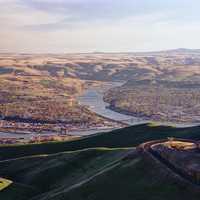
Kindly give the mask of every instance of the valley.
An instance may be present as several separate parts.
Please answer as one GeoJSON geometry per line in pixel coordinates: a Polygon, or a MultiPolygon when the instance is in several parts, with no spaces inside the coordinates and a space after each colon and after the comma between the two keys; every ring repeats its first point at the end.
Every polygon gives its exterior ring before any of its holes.
{"type": "Polygon", "coordinates": [[[99,53],[77,54],[0,54],[0,132],[9,134],[4,138],[5,143],[15,143],[9,135],[13,133],[14,139],[18,133],[18,138],[32,137],[36,134],[56,135],[61,134],[76,136],[94,134],[100,131],[110,130],[121,127],[153,121],[165,124],[173,124],[177,126],[189,126],[198,125],[200,113],[199,108],[200,99],[199,90],[200,81],[199,77],[200,73],[200,52],[196,50],[179,49],[166,51],[145,53],[99,53]]]}
{"type": "Polygon", "coordinates": [[[122,113],[128,114],[132,116],[138,117],[142,117],[147,120],[164,122],[168,122],[180,124],[195,124],[199,124],[200,120],[200,111],[199,107],[200,103],[200,97],[199,82],[191,81],[174,81],[152,80],[147,80],[133,81],[129,81],[125,84],[123,86],[112,89],[105,94],[104,99],[109,104],[109,108],[122,113]]]}
{"type": "Polygon", "coordinates": [[[200,200],[200,48],[199,44],[200,26],[200,1],[174,0],[163,1],[155,0],[124,0],[0,0],[0,136],[0,200],[200,200]]]}
{"type": "Polygon", "coordinates": [[[170,199],[199,200],[199,153],[200,129],[199,125],[200,111],[200,95],[199,91],[200,81],[200,52],[196,50],[180,50],[145,53],[130,53],[110,54],[102,53],[80,54],[0,54],[0,182],[0,199],[9,200],[68,200],[98,200],[107,199],[130,200],[134,199],[165,200],[170,199]]]}

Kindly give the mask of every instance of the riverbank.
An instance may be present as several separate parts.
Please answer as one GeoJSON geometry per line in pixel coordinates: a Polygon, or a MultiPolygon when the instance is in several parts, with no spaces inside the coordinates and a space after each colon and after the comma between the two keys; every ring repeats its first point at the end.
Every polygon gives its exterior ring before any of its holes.
{"type": "MultiPolygon", "coordinates": [[[[188,127],[198,125],[198,124],[174,123],[170,122],[154,121],[150,119],[143,116],[132,116],[131,113],[120,110],[113,107],[108,103],[104,102],[104,96],[105,92],[112,88],[114,88],[122,85],[124,82],[103,82],[100,84],[88,86],[85,91],[79,96],[77,96],[77,100],[80,106],[84,106],[85,107],[96,115],[108,121],[112,122],[112,127],[105,124],[101,124],[101,126],[97,125],[85,127],[74,127],[71,131],[70,129],[64,134],[71,136],[86,136],[94,134],[101,132],[108,132],[115,129],[122,128],[122,127],[135,125],[147,123],[153,123],[159,125],[173,126],[180,127],[188,127]]],[[[6,130],[8,131],[0,131],[0,138],[22,138],[26,141],[31,139],[39,134],[39,132],[33,131],[18,131],[14,130],[12,131],[6,130]]],[[[47,136],[56,136],[62,133],[59,131],[52,131],[53,129],[43,132],[42,135],[47,136]]]]}
{"type": "Polygon", "coordinates": [[[113,110],[109,109],[109,104],[105,102],[103,98],[105,92],[113,88],[118,87],[124,84],[124,82],[105,82],[100,85],[101,86],[91,87],[87,88],[83,94],[77,98],[78,101],[80,105],[86,106],[88,109],[97,114],[100,116],[104,117],[107,119],[122,123],[123,123],[129,126],[131,125],[135,125],[143,123],[144,123],[148,122],[142,118],[135,117],[128,115],[122,113],[116,112],[113,110]]]}
{"type": "Polygon", "coordinates": [[[79,102],[80,105],[87,106],[88,109],[97,114],[100,116],[106,117],[107,119],[111,119],[118,122],[122,122],[126,124],[129,126],[147,123],[152,123],[160,125],[172,126],[179,127],[188,127],[200,125],[197,123],[176,123],[168,121],[164,121],[154,120],[145,116],[146,115],[134,115],[133,113],[126,111],[124,111],[118,108],[114,107],[108,103],[104,101],[104,95],[107,91],[116,87],[118,87],[124,84],[124,82],[105,82],[100,85],[93,87],[91,87],[87,88],[83,94],[77,98],[79,102]]]}
{"type": "Polygon", "coordinates": [[[181,87],[181,82],[173,82],[161,81],[153,82],[146,80],[148,81],[129,81],[122,86],[111,89],[105,93],[104,97],[104,101],[108,102],[108,108],[120,113],[135,117],[142,118],[149,121],[155,121],[159,123],[163,123],[187,126],[193,125],[197,125],[200,123],[199,102],[199,89],[195,87],[194,89],[192,86],[192,82],[183,82],[183,87],[181,87]],[[191,87],[191,91],[187,89],[191,87]]]}
{"type": "Polygon", "coordinates": [[[155,120],[142,114],[137,114],[117,108],[111,105],[110,105],[106,108],[116,112],[118,112],[118,113],[130,116],[144,120],[146,122],[159,125],[173,126],[178,128],[199,126],[199,123],[193,123],[181,122],[167,121],[155,120]]]}

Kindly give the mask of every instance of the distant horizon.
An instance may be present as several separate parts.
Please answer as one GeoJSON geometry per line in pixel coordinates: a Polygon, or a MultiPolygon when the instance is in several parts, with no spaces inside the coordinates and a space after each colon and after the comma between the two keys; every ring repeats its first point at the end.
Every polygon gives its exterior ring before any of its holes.
{"type": "Polygon", "coordinates": [[[123,0],[56,0],[0,0],[0,53],[12,52],[27,53],[50,53],[54,54],[67,53],[116,52],[146,52],[159,51],[162,49],[176,49],[179,47],[183,47],[191,49],[196,49],[199,47],[198,43],[200,32],[200,15],[199,13],[200,1],[192,0],[169,0],[165,1],[157,0],[123,0]]]}
{"type": "Polygon", "coordinates": [[[139,53],[138,54],[142,53],[146,54],[145,53],[149,54],[147,53],[159,53],[163,52],[178,51],[200,51],[200,48],[193,48],[195,49],[189,48],[172,48],[170,49],[163,49],[153,50],[145,51],[143,50],[139,51],[127,51],[123,52],[117,51],[99,51],[83,52],[62,52],[58,53],[48,52],[0,52],[0,54],[33,54],[37,55],[44,54],[127,54],[131,53],[135,54],[139,53]]]}

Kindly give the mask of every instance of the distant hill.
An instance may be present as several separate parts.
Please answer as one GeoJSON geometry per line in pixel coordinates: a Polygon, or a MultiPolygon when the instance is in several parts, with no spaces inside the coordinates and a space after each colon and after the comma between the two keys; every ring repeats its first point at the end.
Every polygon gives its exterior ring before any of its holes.
{"type": "Polygon", "coordinates": [[[81,54],[0,54],[0,75],[14,74],[23,77],[38,77],[69,78],[75,78],[88,80],[109,81],[124,81],[133,79],[136,80],[140,80],[146,78],[159,79],[172,80],[195,79],[200,75],[200,49],[187,49],[181,48],[179,49],[151,52],[107,53],[101,52],[81,54]]]}
{"type": "Polygon", "coordinates": [[[178,53],[183,54],[200,54],[200,49],[193,49],[181,48],[177,48],[179,49],[174,49],[166,51],[162,51],[165,52],[173,54],[173,53],[176,54],[180,54],[178,53]]]}
{"type": "Polygon", "coordinates": [[[118,55],[116,54],[121,55],[119,54],[123,55],[127,55],[144,56],[148,56],[168,54],[174,55],[181,54],[200,54],[200,49],[196,49],[182,48],[179,48],[175,49],[171,49],[156,51],[137,51],[121,52],[96,52],[86,53],[89,54],[103,54],[118,55]]]}
{"type": "Polygon", "coordinates": [[[134,52],[131,54],[142,55],[166,55],[164,54],[173,55],[183,55],[181,54],[185,55],[196,54],[200,54],[200,49],[196,49],[180,48],[176,48],[178,49],[173,49],[165,50],[157,51],[141,52],[134,52]]]}

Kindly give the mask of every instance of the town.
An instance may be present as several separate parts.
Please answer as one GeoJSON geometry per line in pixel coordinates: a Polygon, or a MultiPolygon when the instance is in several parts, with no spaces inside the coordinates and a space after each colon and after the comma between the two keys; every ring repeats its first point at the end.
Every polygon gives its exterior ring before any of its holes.
{"type": "Polygon", "coordinates": [[[51,134],[47,135],[35,134],[34,136],[28,137],[18,137],[20,138],[12,137],[1,137],[0,140],[0,144],[4,145],[19,144],[39,143],[50,142],[56,142],[67,141],[71,140],[76,139],[81,136],[74,136],[67,134],[61,134],[57,133],[59,134],[51,134]]]}

